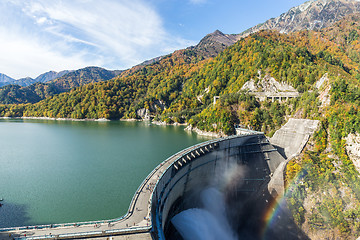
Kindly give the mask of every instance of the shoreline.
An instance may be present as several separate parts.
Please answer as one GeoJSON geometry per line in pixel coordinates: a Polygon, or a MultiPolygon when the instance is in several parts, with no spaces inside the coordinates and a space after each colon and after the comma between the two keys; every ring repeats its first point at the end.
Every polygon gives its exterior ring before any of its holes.
{"type": "Polygon", "coordinates": [[[0,117],[0,120],[12,119],[16,119],[33,120],[44,120],[61,121],[80,121],[84,122],[87,121],[91,121],[104,122],[111,121],[111,120],[103,118],[97,119],[82,119],[64,118],[59,118],[41,117],[0,117]]]}
{"type": "Polygon", "coordinates": [[[43,120],[60,121],[64,121],[85,122],[108,122],[112,121],[133,122],[148,122],[155,125],[160,126],[187,126],[183,129],[186,131],[194,132],[198,135],[202,136],[211,137],[215,138],[224,137],[225,135],[221,133],[218,133],[203,131],[186,123],[176,123],[169,124],[165,122],[140,119],[125,119],[111,120],[103,118],[97,119],[82,119],[66,118],[62,118],[40,117],[0,117],[0,120],[22,119],[23,120],[43,120]]]}
{"type": "Polygon", "coordinates": [[[209,132],[201,130],[196,127],[191,127],[193,126],[189,125],[183,130],[187,131],[191,131],[194,132],[199,135],[202,136],[204,136],[216,138],[224,137],[227,136],[221,133],[209,132]]]}

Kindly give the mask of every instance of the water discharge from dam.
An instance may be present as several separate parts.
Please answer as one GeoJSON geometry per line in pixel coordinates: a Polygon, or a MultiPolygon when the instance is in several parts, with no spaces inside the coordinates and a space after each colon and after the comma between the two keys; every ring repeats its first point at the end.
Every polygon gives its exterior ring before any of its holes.
{"type": "Polygon", "coordinates": [[[226,206],[224,196],[220,191],[213,187],[202,190],[201,195],[201,201],[204,207],[203,209],[195,208],[189,209],[182,212],[175,216],[171,220],[175,227],[185,240],[190,240],[194,239],[203,240],[219,239],[230,240],[235,240],[237,239],[236,235],[232,229],[226,215],[226,206]]]}
{"type": "Polygon", "coordinates": [[[246,175],[245,171],[246,167],[238,165],[235,160],[230,160],[230,164],[221,164],[221,166],[214,174],[213,182],[207,187],[203,189],[199,189],[200,194],[198,202],[199,200],[201,208],[192,208],[181,212],[173,217],[171,221],[184,240],[190,240],[194,239],[203,240],[215,239],[234,240],[238,239],[237,235],[231,224],[228,214],[231,210],[229,205],[227,203],[227,195],[232,195],[231,191],[242,185],[241,181],[246,175]]]}

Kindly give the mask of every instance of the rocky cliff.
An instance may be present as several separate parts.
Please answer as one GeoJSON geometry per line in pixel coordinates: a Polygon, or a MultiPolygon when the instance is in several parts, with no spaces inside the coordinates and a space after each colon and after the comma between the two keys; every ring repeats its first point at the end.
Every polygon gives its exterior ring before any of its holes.
{"type": "Polygon", "coordinates": [[[292,8],[288,11],[275,18],[272,18],[263,23],[257,25],[239,34],[225,34],[218,30],[205,36],[196,46],[188,48],[192,50],[195,50],[205,57],[213,57],[223,50],[227,47],[230,46],[242,38],[261,30],[276,30],[282,33],[287,33],[304,30],[320,30],[331,26],[335,23],[347,16],[360,13],[360,1],[356,0],[310,0],[301,5],[292,8]]]}
{"type": "Polygon", "coordinates": [[[350,14],[356,13],[360,13],[360,2],[356,0],[311,0],[299,6],[291,8],[288,12],[284,13],[277,17],[270,19],[263,23],[253,27],[236,36],[240,38],[261,30],[277,30],[283,33],[287,33],[302,30],[319,30],[330,26],[344,17],[350,14]]]}

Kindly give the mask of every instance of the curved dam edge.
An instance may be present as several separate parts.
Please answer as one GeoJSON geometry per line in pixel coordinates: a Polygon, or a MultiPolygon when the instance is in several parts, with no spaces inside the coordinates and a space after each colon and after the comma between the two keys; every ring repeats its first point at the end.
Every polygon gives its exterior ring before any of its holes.
{"type": "Polygon", "coordinates": [[[152,203],[153,239],[165,239],[169,232],[173,231],[171,226],[170,219],[179,212],[189,208],[182,206],[181,199],[186,199],[193,193],[210,184],[217,173],[222,174],[226,168],[231,168],[237,164],[244,166],[248,170],[246,176],[245,175],[239,180],[247,183],[238,190],[245,193],[251,192],[254,193],[259,191],[266,186],[279,165],[286,161],[270,143],[263,133],[254,133],[248,135],[227,137],[218,139],[194,146],[183,153],[163,174],[157,183],[153,194],[152,203]]]}

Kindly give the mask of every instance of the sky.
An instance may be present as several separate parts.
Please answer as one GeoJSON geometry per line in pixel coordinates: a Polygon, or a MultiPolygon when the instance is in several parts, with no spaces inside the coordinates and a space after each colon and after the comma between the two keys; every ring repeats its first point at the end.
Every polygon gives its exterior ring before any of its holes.
{"type": "Polygon", "coordinates": [[[176,50],[195,45],[207,34],[219,30],[228,34],[240,33],[253,26],[287,11],[292,7],[302,4],[306,0],[159,0],[0,0],[0,72],[16,79],[27,77],[34,78],[43,73],[49,71],[73,70],[89,66],[97,66],[109,69],[125,70],[146,60],[171,53],[176,50]]]}

